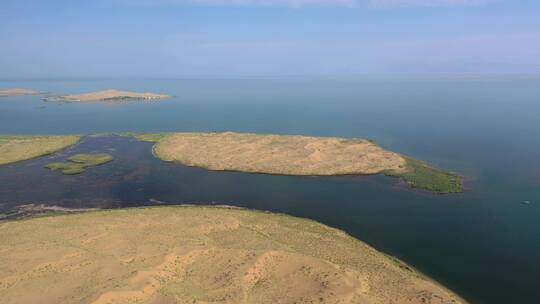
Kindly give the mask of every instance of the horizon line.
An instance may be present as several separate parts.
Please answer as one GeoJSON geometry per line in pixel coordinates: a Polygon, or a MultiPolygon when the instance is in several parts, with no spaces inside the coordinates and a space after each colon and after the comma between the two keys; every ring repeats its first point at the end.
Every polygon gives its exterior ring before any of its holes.
{"type": "Polygon", "coordinates": [[[104,80],[108,79],[125,80],[171,80],[222,79],[261,79],[312,78],[343,78],[386,77],[406,77],[423,78],[427,77],[440,78],[459,78],[500,77],[504,78],[509,77],[515,78],[516,77],[540,77],[540,71],[532,73],[513,73],[509,72],[503,73],[370,73],[348,74],[298,74],[266,75],[262,74],[240,75],[171,75],[153,76],[133,75],[105,76],[106,75],[84,76],[80,75],[64,76],[0,76],[0,81],[37,80],[104,80]]]}

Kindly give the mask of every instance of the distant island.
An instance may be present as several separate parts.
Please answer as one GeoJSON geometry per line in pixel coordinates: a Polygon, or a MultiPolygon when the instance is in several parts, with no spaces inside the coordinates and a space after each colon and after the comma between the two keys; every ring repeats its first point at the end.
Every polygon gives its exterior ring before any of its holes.
{"type": "Polygon", "coordinates": [[[103,102],[114,101],[140,100],[151,101],[155,101],[166,98],[171,96],[163,94],[147,93],[149,92],[144,93],[116,90],[111,89],[111,90],[98,91],[94,92],[80,94],[57,96],[53,96],[44,98],[45,100],[50,101],[77,102],[82,102],[99,101],[103,102]]]}
{"type": "Polygon", "coordinates": [[[16,88],[12,89],[0,89],[0,97],[20,96],[29,95],[40,95],[44,93],[45,92],[28,89],[19,88],[16,88]]]}
{"type": "Polygon", "coordinates": [[[49,216],[1,223],[2,239],[0,243],[0,288],[3,303],[307,303],[357,303],[462,304],[467,303],[458,296],[399,260],[378,251],[341,231],[310,220],[290,216],[223,206],[219,207],[177,206],[173,207],[151,207],[81,212],[62,215],[64,209],[58,208],[49,216]]]}
{"type": "Polygon", "coordinates": [[[437,193],[451,193],[462,192],[462,182],[459,176],[430,166],[424,162],[384,149],[372,141],[363,139],[328,137],[318,137],[225,132],[221,133],[167,133],[133,134],[131,135],[142,141],[156,142],[152,152],[160,159],[213,170],[219,170],[288,175],[337,175],[382,174],[398,177],[414,187],[437,193]]]}

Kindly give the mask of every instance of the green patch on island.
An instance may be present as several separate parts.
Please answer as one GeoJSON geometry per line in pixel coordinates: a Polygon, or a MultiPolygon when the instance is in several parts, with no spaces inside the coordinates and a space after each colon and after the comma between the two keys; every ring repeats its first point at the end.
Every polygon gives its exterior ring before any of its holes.
{"type": "Polygon", "coordinates": [[[435,168],[422,161],[414,159],[409,157],[405,157],[407,163],[408,171],[404,172],[388,171],[384,172],[385,175],[392,176],[400,178],[414,188],[422,189],[441,194],[452,193],[459,193],[463,191],[461,176],[435,168]]]}
{"type": "Polygon", "coordinates": [[[113,158],[110,154],[102,153],[97,153],[95,154],[78,154],[74,155],[67,159],[67,162],[58,162],[47,164],[46,168],[53,170],[61,170],[63,174],[71,175],[83,173],[86,169],[107,163],[113,160],[113,158]]]}

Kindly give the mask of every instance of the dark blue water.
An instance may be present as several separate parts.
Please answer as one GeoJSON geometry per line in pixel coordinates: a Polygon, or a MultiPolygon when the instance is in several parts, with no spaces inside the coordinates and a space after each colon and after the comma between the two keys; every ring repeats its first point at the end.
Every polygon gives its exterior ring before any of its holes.
{"type": "Polygon", "coordinates": [[[463,194],[440,196],[410,190],[396,179],[381,176],[367,177],[291,177],[209,171],[162,162],[151,157],[150,144],[119,137],[88,137],[72,149],[53,156],[0,167],[0,209],[5,210],[22,203],[39,202],[75,207],[114,207],[166,203],[226,203],[308,217],[344,230],[385,252],[400,257],[475,303],[536,303],[540,292],[537,286],[540,278],[540,95],[540,78],[398,79],[350,79],[120,80],[0,81],[0,87],[27,87],[61,94],[111,88],[174,94],[175,98],[156,103],[129,103],[112,105],[47,103],[35,96],[0,99],[0,133],[83,133],[129,131],[239,131],[374,138],[386,148],[413,156],[466,176],[467,191],[463,194]],[[117,158],[112,163],[92,169],[80,176],[66,176],[44,169],[43,165],[56,158],[62,159],[73,152],[108,151],[117,158]]]}

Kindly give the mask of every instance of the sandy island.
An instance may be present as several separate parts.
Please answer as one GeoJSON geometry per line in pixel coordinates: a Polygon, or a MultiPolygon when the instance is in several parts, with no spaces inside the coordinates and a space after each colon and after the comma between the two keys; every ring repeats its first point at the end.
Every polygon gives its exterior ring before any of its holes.
{"type": "Polygon", "coordinates": [[[12,89],[0,89],[0,97],[20,96],[29,95],[39,95],[44,93],[44,92],[28,89],[19,88],[16,88],[12,89]]]}
{"type": "Polygon", "coordinates": [[[379,252],[343,232],[312,221],[288,216],[235,208],[182,206],[172,207],[121,209],[0,222],[0,270],[0,292],[3,303],[271,303],[340,303],[451,304],[466,303],[461,298],[403,263],[379,252]]]}
{"type": "Polygon", "coordinates": [[[165,161],[179,162],[185,165],[201,167],[213,170],[224,170],[259,173],[291,175],[316,175],[383,174],[399,177],[412,186],[438,193],[462,192],[462,182],[459,176],[433,167],[421,161],[394,152],[388,151],[371,141],[363,139],[326,137],[318,137],[225,132],[223,133],[180,133],[134,134],[139,140],[156,142],[153,151],[155,156],[165,161]]]}
{"type": "Polygon", "coordinates": [[[136,100],[155,101],[169,97],[168,95],[151,93],[141,93],[125,91],[116,90],[107,90],[73,95],[55,96],[45,98],[45,100],[50,101],[78,102],[99,101],[117,101],[136,100]]]}
{"type": "Polygon", "coordinates": [[[63,136],[24,136],[0,135],[0,165],[2,165],[30,159],[59,151],[73,145],[79,141],[80,137],[75,135],[63,136]]]}

